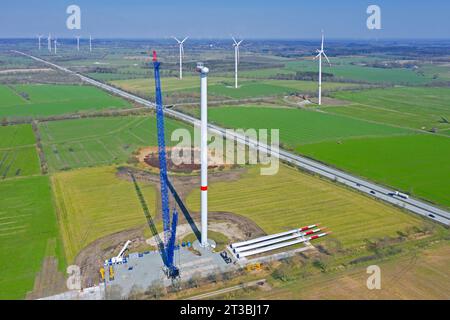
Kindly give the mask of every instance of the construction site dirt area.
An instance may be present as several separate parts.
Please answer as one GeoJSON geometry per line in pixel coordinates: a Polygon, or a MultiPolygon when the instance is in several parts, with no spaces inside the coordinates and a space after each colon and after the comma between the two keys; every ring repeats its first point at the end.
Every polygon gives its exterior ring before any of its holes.
{"type": "MultiPolygon", "coordinates": [[[[169,172],[180,173],[190,173],[200,170],[200,148],[178,148],[166,147],[167,169],[169,172]]],[[[149,167],[159,170],[159,155],[157,147],[146,147],[138,149],[136,157],[143,168],[149,167]]],[[[225,164],[223,157],[216,156],[210,152],[208,156],[208,170],[222,170],[231,168],[234,165],[225,164]]]]}

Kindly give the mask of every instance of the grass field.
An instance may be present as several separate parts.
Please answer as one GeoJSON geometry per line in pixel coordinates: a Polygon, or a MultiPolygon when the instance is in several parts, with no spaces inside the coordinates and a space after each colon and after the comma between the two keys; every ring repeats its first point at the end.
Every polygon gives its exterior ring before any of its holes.
{"type": "Polygon", "coordinates": [[[323,110],[332,113],[341,114],[363,119],[419,129],[423,128],[427,130],[434,128],[447,133],[450,128],[450,124],[443,121],[443,117],[450,121],[450,88],[442,88],[400,87],[402,88],[378,89],[374,89],[355,92],[337,92],[332,94],[335,98],[351,101],[351,105],[343,107],[324,107],[323,110]]]}
{"type": "Polygon", "coordinates": [[[17,117],[32,117],[58,115],[68,113],[75,113],[85,111],[91,111],[112,108],[122,108],[131,106],[127,101],[110,95],[99,89],[90,86],[68,85],[15,85],[17,86],[3,87],[0,91],[0,100],[7,99],[0,103],[0,117],[14,118],[17,117]]]}
{"type": "MultiPolygon", "coordinates": [[[[198,76],[186,76],[181,80],[174,77],[165,77],[161,78],[161,85],[163,92],[186,91],[199,92],[200,88],[200,80],[198,76]]],[[[153,96],[155,87],[153,78],[144,78],[142,79],[134,79],[122,80],[110,81],[110,83],[125,90],[143,95],[149,95],[153,96]]],[[[223,81],[227,81],[231,80],[226,78],[220,77],[209,77],[208,80],[209,85],[213,85],[223,81]]]]}
{"type": "Polygon", "coordinates": [[[26,176],[40,173],[40,164],[36,149],[34,136],[31,125],[17,125],[13,126],[0,126],[0,180],[7,178],[21,176],[26,176]]]}
{"type": "Polygon", "coordinates": [[[450,168],[449,164],[450,154],[450,139],[446,137],[423,134],[397,137],[385,137],[365,139],[346,140],[339,144],[332,142],[326,142],[298,147],[297,151],[335,166],[379,182],[384,184],[393,186],[399,189],[448,207],[450,207],[450,168]]]}
{"type": "MultiPolygon", "coordinates": [[[[429,74],[422,75],[412,69],[400,68],[386,69],[388,68],[377,68],[354,64],[354,62],[363,62],[367,60],[366,58],[362,59],[355,59],[351,57],[330,57],[332,65],[331,67],[326,64],[323,65],[323,73],[332,73],[336,79],[343,80],[351,80],[371,83],[406,84],[411,84],[415,85],[428,83],[433,80],[433,76],[429,74]]],[[[318,62],[311,59],[304,59],[302,60],[290,61],[286,63],[285,67],[280,69],[267,69],[244,71],[240,73],[241,77],[254,78],[264,78],[273,77],[279,74],[294,74],[298,71],[303,72],[318,72],[318,62]]]]}
{"type": "MultiPolygon", "coordinates": [[[[208,93],[214,95],[238,99],[267,96],[275,96],[299,93],[307,94],[308,93],[314,94],[317,90],[317,83],[312,81],[279,80],[260,80],[258,81],[244,81],[239,84],[240,88],[236,89],[232,84],[226,85],[222,84],[210,85],[208,88],[208,93]]],[[[358,87],[358,85],[352,84],[329,82],[324,82],[323,86],[323,90],[337,90],[341,88],[358,87]]]]}
{"type": "Polygon", "coordinates": [[[291,147],[328,140],[334,141],[338,141],[342,139],[369,136],[380,136],[408,134],[411,131],[388,126],[375,124],[346,117],[327,114],[318,112],[295,109],[278,108],[251,106],[246,106],[242,107],[223,107],[211,108],[209,111],[209,120],[230,128],[280,129],[280,140],[285,144],[291,147]]]}
{"type": "Polygon", "coordinates": [[[435,299],[448,300],[450,289],[448,278],[448,266],[450,262],[450,251],[448,243],[435,248],[428,248],[423,251],[376,263],[381,269],[381,290],[368,290],[366,284],[368,277],[366,266],[362,266],[341,272],[329,274],[317,274],[307,279],[298,276],[295,280],[275,285],[268,291],[260,290],[238,293],[233,299],[254,300],[290,299],[341,300],[351,300],[355,299],[372,300],[386,299],[391,300],[418,300],[435,299]]]}
{"type": "MultiPolygon", "coordinates": [[[[208,77],[208,93],[212,96],[224,97],[236,99],[242,99],[255,97],[284,95],[292,93],[314,93],[317,89],[317,83],[312,81],[273,80],[254,80],[244,79],[239,82],[239,88],[235,90],[232,78],[216,77],[208,77]]],[[[198,77],[187,76],[180,80],[176,78],[161,78],[163,91],[169,94],[175,92],[198,93],[200,89],[200,83],[198,77]]],[[[124,80],[111,81],[112,84],[128,91],[143,95],[154,95],[153,79],[130,79],[124,80]]],[[[355,88],[360,87],[360,85],[340,83],[325,82],[323,86],[324,90],[336,90],[340,88],[355,88]]]]}
{"type": "MultiPolygon", "coordinates": [[[[357,247],[363,245],[363,239],[396,235],[396,232],[421,223],[421,219],[413,215],[405,213],[379,202],[353,192],[330,182],[318,179],[285,166],[280,166],[279,172],[272,176],[261,176],[257,167],[252,167],[249,172],[238,181],[213,183],[209,185],[208,199],[210,211],[227,211],[250,218],[269,234],[284,231],[305,225],[317,223],[327,227],[333,232],[332,236],[339,240],[346,247],[357,247]]],[[[200,190],[195,190],[187,198],[187,204],[190,209],[198,211],[200,207],[200,190]]]]}
{"type": "Polygon", "coordinates": [[[0,181],[0,290],[0,299],[22,299],[28,291],[32,289],[36,274],[40,269],[45,255],[55,256],[59,262],[59,268],[63,269],[65,265],[64,255],[59,237],[56,215],[52,203],[52,196],[48,177],[38,176],[19,179],[0,181]]]}
{"type": "MultiPolygon", "coordinates": [[[[137,148],[143,146],[157,146],[156,123],[156,118],[152,116],[134,117],[124,117],[98,118],[46,122],[40,123],[39,127],[42,137],[45,154],[51,171],[99,165],[124,163],[137,148]]],[[[170,135],[175,128],[189,128],[184,124],[167,118],[165,122],[166,130],[166,144],[171,146],[170,135]]]]}
{"type": "Polygon", "coordinates": [[[27,103],[27,101],[21,97],[16,93],[8,87],[3,85],[0,85],[0,108],[11,106],[13,106],[22,105],[27,103]]]}
{"type": "MultiPolygon", "coordinates": [[[[95,240],[114,233],[145,225],[147,223],[132,182],[121,180],[116,177],[114,167],[99,167],[75,170],[69,172],[57,173],[51,177],[57,205],[57,211],[60,223],[60,229],[68,262],[72,263],[79,251],[95,240]]],[[[151,184],[139,183],[151,213],[154,214],[156,209],[156,189],[151,184]]]]}

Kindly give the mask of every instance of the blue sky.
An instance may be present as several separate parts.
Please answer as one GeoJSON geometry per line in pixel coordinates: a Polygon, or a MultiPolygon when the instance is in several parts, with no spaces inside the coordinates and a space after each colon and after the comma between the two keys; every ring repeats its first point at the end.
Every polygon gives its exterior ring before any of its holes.
{"type": "Polygon", "coordinates": [[[0,12],[0,37],[33,37],[39,33],[46,34],[50,32],[60,37],[78,34],[87,35],[91,33],[96,37],[164,38],[173,35],[181,36],[187,34],[195,38],[223,38],[233,34],[247,38],[316,38],[323,27],[328,38],[348,38],[355,39],[386,38],[450,38],[450,1],[442,0],[417,1],[413,0],[307,0],[228,0],[224,1],[206,0],[75,0],[70,1],[62,0],[10,0],[2,2],[0,12]],[[78,4],[82,9],[82,31],[67,30],[65,23],[67,18],[66,9],[69,4],[78,4]],[[366,25],[366,9],[369,4],[375,4],[381,6],[382,20],[382,30],[367,30],[366,25]]]}

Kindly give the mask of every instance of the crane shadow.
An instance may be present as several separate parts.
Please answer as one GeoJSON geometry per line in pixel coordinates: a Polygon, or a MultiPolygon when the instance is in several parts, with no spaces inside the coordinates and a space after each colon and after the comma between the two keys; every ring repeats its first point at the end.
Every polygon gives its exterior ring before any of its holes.
{"type": "Polygon", "coordinates": [[[138,197],[145,216],[147,221],[147,223],[157,244],[158,250],[160,254],[163,261],[164,265],[167,265],[167,259],[165,247],[163,242],[160,237],[153,219],[148,208],[147,204],[135,177],[133,173],[129,171],[129,173],[131,177],[138,197]]]}

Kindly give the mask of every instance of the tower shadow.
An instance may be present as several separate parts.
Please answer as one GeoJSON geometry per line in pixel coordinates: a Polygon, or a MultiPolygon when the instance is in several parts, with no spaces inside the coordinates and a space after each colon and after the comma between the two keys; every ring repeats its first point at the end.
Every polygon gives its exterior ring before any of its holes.
{"type": "Polygon", "coordinates": [[[189,224],[196,237],[200,242],[201,240],[201,234],[192,217],[182,201],[175,189],[169,180],[168,178],[167,180],[167,184],[175,200],[182,212],[186,220],[189,224]]]}

